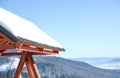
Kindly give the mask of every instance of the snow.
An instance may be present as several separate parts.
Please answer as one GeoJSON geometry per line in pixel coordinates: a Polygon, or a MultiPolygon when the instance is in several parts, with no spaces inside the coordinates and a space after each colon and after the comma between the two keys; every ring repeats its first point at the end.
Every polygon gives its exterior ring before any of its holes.
{"type": "Polygon", "coordinates": [[[88,57],[84,58],[86,57],[82,58],[74,59],[72,60],[85,62],[93,66],[104,69],[111,69],[111,70],[115,69],[119,69],[120,71],[120,59],[119,61],[120,58],[116,57],[110,57],[112,58],[108,57],[110,58],[106,57],[95,57],[97,58],[93,57],[94,58],[90,57],[92,58],[86,58],[88,57]]]}
{"type": "Polygon", "coordinates": [[[0,71],[7,71],[9,66],[9,63],[5,64],[4,64],[0,66],[0,71]]]}
{"type": "Polygon", "coordinates": [[[16,69],[18,65],[20,59],[16,57],[10,58],[11,60],[12,61],[13,61],[11,68],[12,69],[16,69]]]}
{"type": "Polygon", "coordinates": [[[10,58],[11,61],[7,63],[0,65],[0,71],[8,71],[10,68],[10,70],[18,68],[17,67],[19,62],[19,58],[15,57],[10,58]]]}
{"type": "Polygon", "coordinates": [[[106,64],[108,63],[104,64],[97,66],[97,67],[105,69],[120,69],[120,63],[112,64],[106,64]]]}
{"type": "Polygon", "coordinates": [[[16,36],[17,36],[30,40],[40,43],[50,45],[48,46],[52,46],[62,48],[60,44],[54,40],[49,36],[41,30],[33,23],[18,16],[2,8],[0,8],[0,24],[16,36]]]}

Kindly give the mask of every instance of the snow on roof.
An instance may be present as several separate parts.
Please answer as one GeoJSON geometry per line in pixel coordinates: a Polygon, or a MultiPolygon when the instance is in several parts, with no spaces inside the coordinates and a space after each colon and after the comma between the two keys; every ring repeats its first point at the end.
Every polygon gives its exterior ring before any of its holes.
{"type": "Polygon", "coordinates": [[[60,44],[54,40],[49,36],[41,30],[33,23],[18,16],[2,8],[0,8],[0,25],[1,25],[10,32],[17,37],[18,37],[18,36],[29,40],[43,44],[44,44],[55,47],[62,48],[60,44]]]}

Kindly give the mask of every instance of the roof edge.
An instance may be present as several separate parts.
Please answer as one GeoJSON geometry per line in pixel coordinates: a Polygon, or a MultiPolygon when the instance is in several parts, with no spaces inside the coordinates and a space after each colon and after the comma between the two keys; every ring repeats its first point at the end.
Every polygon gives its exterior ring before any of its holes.
{"type": "Polygon", "coordinates": [[[9,30],[3,27],[3,25],[7,26],[6,25],[0,22],[0,32],[2,32],[4,34],[13,41],[16,42],[18,41],[17,37],[12,34],[9,30]]]}
{"type": "Polygon", "coordinates": [[[16,37],[19,38],[17,39],[23,41],[34,44],[38,44],[39,45],[48,47],[57,49],[61,51],[65,51],[65,49],[63,48],[56,47],[45,44],[40,43],[30,40],[20,37],[16,37]]]}

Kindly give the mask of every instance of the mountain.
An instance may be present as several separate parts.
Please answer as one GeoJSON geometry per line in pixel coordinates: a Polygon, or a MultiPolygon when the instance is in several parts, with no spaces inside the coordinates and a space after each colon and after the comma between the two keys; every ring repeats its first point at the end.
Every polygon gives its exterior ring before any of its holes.
{"type": "MultiPolygon", "coordinates": [[[[48,56],[34,56],[34,59],[36,63],[40,73],[41,73],[42,78],[120,78],[120,71],[118,70],[110,70],[97,68],[90,65],[84,62],[77,61],[73,61],[71,60],[58,57],[48,56]]],[[[1,59],[0,57],[1,62],[0,63],[0,67],[2,66],[6,68],[0,68],[1,72],[0,70],[0,78],[13,78],[13,75],[15,71],[17,65],[16,65],[18,61],[18,57],[9,57],[11,58],[6,57],[2,57],[1,59]]],[[[28,78],[26,70],[26,69],[25,67],[22,73],[22,78],[28,78]]]]}
{"type": "Polygon", "coordinates": [[[79,61],[85,62],[96,67],[102,68],[105,69],[119,69],[120,71],[120,57],[99,57],[93,58],[89,58],[83,57],[85,58],[75,58],[70,60],[79,61]]]}

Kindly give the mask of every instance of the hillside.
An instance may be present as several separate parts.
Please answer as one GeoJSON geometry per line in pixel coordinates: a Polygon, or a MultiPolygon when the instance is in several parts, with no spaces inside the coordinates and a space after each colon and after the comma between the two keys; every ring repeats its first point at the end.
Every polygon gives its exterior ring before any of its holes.
{"type": "MultiPolygon", "coordinates": [[[[35,56],[34,58],[37,64],[39,71],[41,74],[42,78],[120,78],[120,71],[118,70],[110,70],[100,69],[92,66],[86,63],[77,61],[72,61],[70,60],[57,57],[52,57],[48,56],[48,57],[39,56],[35,56]]],[[[14,70],[15,66],[14,65],[16,64],[12,63],[14,64],[10,64],[10,61],[13,59],[5,58],[7,59],[2,59],[2,63],[0,63],[1,66],[0,67],[4,65],[4,66],[6,65],[7,66],[7,64],[11,65],[10,71],[6,69],[5,71],[5,69],[0,72],[0,78],[13,78],[13,76],[15,69],[14,70]],[[7,63],[3,62],[6,61],[7,61],[7,63]]],[[[26,69],[23,70],[22,78],[28,78],[26,73],[26,69]]],[[[13,60],[17,59],[19,58],[16,58],[13,60]]],[[[9,67],[5,67],[8,68],[9,68],[9,67]]]]}
{"type": "Polygon", "coordinates": [[[86,57],[82,58],[74,58],[70,60],[79,61],[85,62],[96,67],[102,68],[105,69],[119,69],[120,71],[120,57],[93,57],[89,58],[86,57]]]}

